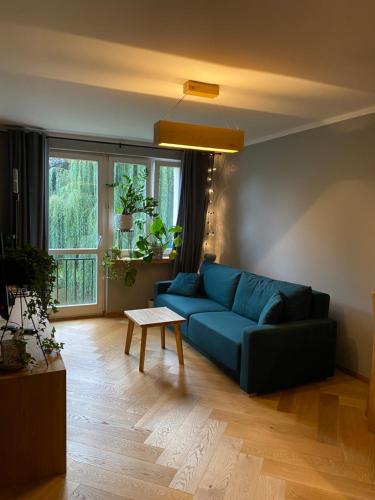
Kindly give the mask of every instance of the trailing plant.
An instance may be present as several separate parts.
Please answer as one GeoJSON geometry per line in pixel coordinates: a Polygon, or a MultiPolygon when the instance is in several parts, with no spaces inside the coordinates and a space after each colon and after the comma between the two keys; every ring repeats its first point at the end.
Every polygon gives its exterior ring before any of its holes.
{"type": "Polygon", "coordinates": [[[119,197],[121,204],[121,209],[117,211],[123,215],[130,215],[143,213],[151,217],[155,217],[157,214],[155,210],[159,203],[154,198],[145,195],[145,186],[148,174],[147,171],[145,173],[141,173],[133,177],[133,179],[126,175],[122,176],[123,181],[107,184],[108,187],[119,189],[119,197]]]}
{"type": "Polygon", "coordinates": [[[60,342],[57,342],[55,336],[56,330],[53,326],[50,336],[46,337],[43,338],[41,342],[43,350],[48,353],[54,351],[58,352],[64,348],[64,343],[60,342]]]}
{"type": "Polygon", "coordinates": [[[156,217],[150,226],[149,232],[144,236],[139,236],[136,245],[136,250],[133,251],[133,258],[122,258],[122,253],[119,248],[114,247],[107,251],[103,259],[103,265],[107,273],[107,277],[111,279],[122,279],[125,286],[129,287],[134,285],[137,275],[138,270],[135,266],[135,261],[140,259],[145,263],[150,263],[155,255],[155,245],[162,248],[163,252],[174,245],[169,255],[169,259],[174,259],[177,255],[178,249],[182,243],[182,226],[176,226],[168,227],[160,217],[156,217]],[[115,264],[120,259],[123,263],[122,267],[115,264]]]}
{"type": "Polygon", "coordinates": [[[5,250],[5,255],[6,283],[16,285],[20,287],[26,287],[28,292],[27,302],[28,306],[24,314],[29,319],[38,318],[38,330],[43,332],[46,328],[50,309],[53,313],[57,312],[57,307],[58,301],[53,298],[53,294],[56,278],[57,265],[53,257],[43,250],[35,248],[30,245],[26,245],[20,248],[9,248],[5,250]]]}

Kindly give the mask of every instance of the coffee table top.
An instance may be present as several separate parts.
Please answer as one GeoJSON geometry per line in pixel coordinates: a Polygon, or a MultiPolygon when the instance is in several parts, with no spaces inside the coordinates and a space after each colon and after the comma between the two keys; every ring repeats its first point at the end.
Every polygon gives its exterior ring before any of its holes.
{"type": "Polygon", "coordinates": [[[154,308],[150,308],[124,311],[125,316],[136,323],[139,327],[158,326],[165,326],[176,323],[181,323],[186,321],[186,318],[183,317],[166,307],[158,307],[154,308]]]}

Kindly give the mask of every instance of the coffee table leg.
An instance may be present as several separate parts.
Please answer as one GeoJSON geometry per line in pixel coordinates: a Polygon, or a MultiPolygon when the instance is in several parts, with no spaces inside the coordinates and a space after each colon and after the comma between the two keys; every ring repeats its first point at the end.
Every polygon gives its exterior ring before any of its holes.
{"type": "Polygon", "coordinates": [[[162,349],[165,349],[165,327],[163,326],[159,327],[161,328],[161,345],[162,349]]]}
{"type": "Polygon", "coordinates": [[[182,366],[184,363],[183,350],[182,343],[182,339],[181,335],[180,324],[176,323],[175,326],[176,344],[178,355],[179,362],[182,366]]]}
{"type": "Polygon", "coordinates": [[[128,325],[126,341],[125,346],[125,353],[128,354],[129,354],[132,338],[134,327],[134,323],[133,321],[129,319],[128,321],[128,325]]]}
{"type": "Polygon", "coordinates": [[[146,346],[147,334],[147,327],[142,327],[141,347],[140,356],[139,367],[139,371],[142,372],[144,371],[144,363],[146,346]]]}

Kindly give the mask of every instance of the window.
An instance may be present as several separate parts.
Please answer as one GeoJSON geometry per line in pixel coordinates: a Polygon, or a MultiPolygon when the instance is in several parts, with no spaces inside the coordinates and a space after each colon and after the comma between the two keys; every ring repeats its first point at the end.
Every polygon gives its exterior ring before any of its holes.
{"type": "MultiPolygon", "coordinates": [[[[122,158],[112,158],[111,162],[113,173],[111,182],[120,182],[125,174],[133,180],[136,175],[147,172],[147,180],[145,188],[145,195],[154,197],[158,202],[158,206],[157,211],[165,223],[169,226],[175,225],[177,221],[180,189],[180,162],[176,161],[167,161],[152,159],[122,158]]],[[[121,232],[116,229],[113,223],[113,215],[121,214],[121,205],[119,197],[119,188],[114,188],[113,193],[112,225],[113,237],[112,236],[113,245],[123,250],[126,256],[134,247],[136,242],[140,235],[146,235],[150,221],[144,214],[136,214],[135,219],[143,222],[142,228],[136,225],[134,226],[134,230],[130,232],[121,232]]]]}
{"type": "Polygon", "coordinates": [[[102,154],[51,150],[49,160],[49,253],[55,256],[57,263],[55,295],[59,302],[59,316],[71,316],[83,314],[96,314],[102,312],[104,307],[104,295],[101,263],[105,251],[113,246],[120,247],[127,256],[140,235],[147,233],[151,220],[143,214],[137,214],[136,218],[143,221],[142,227],[135,226],[132,232],[121,232],[115,229],[114,215],[121,212],[121,205],[118,188],[110,189],[105,185],[120,181],[124,175],[133,178],[141,173],[148,173],[145,194],[156,198],[159,202],[158,211],[168,226],[176,225],[180,187],[180,162],[171,160],[166,161],[154,158],[138,157],[110,156],[102,154]]]}
{"type": "Polygon", "coordinates": [[[59,308],[73,307],[83,313],[95,313],[101,310],[100,296],[101,284],[100,273],[101,269],[99,265],[101,257],[99,245],[102,224],[100,214],[103,206],[100,194],[100,185],[102,158],[94,155],[52,152],[49,158],[49,253],[54,255],[57,265],[56,284],[54,292],[59,304],[59,308]]]}
{"type": "Polygon", "coordinates": [[[173,164],[168,164],[161,162],[157,162],[156,168],[158,175],[157,190],[156,197],[158,200],[158,211],[162,219],[168,226],[172,226],[176,224],[177,220],[179,202],[180,188],[180,166],[176,166],[173,164]]]}

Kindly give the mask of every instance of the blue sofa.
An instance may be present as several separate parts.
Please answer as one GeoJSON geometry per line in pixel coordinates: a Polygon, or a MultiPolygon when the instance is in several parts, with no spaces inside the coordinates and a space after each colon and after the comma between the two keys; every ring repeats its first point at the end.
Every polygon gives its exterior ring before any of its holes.
{"type": "Polygon", "coordinates": [[[162,281],[155,284],[155,307],[166,306],[186,318],[186,322],[181,329],[184,339],[196,349],[217,364],[238,381],[242,389],[250,394],[271,392],[324,379],[333,375],[335,367],[336,329],[336,322],[328,318],[330,296],[324,293],[313,291],[311,287],[275,280],[216,263],[204,262],[200,268],[201,282],[201,291],[197,297],[189,297],[166,293],[172,281],[162,281]],[[283,316],[278,324],[258,324],[260,313],[272,294],[277,291],[281,292],[284,298],[283,316]]]}

